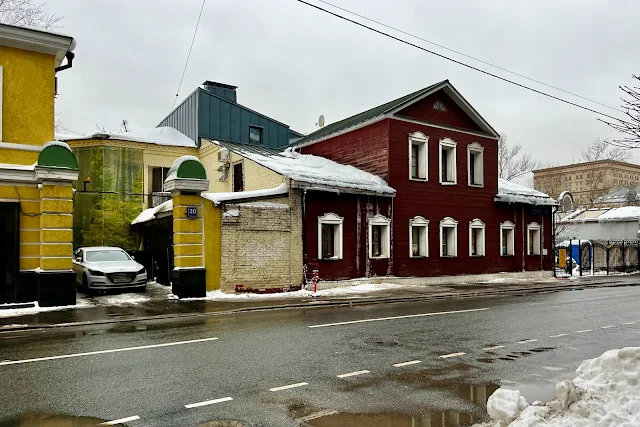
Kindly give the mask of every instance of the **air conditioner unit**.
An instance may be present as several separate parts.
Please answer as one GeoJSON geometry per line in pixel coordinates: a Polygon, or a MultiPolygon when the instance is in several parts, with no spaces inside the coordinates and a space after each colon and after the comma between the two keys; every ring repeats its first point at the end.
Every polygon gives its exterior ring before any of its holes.
{"type": "Polygon", "coordinates": [[[222,163],[230,162],[229,161],[229,150],[226,148],[221,148],[218,152],[218,161],[222,163]]]}

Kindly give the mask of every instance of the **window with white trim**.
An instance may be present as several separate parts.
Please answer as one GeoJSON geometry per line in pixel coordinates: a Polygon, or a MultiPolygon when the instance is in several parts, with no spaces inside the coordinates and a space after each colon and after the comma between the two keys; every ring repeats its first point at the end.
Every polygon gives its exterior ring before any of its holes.
{"type": "Polygon", "coordinates": [[[540,255],[541,238],[540,229],[540,224],[533,222],[527,225],[527,255],[540,255]]]}
{"type": "Polygon", "coordinates": [[[485,223],[480,220],[476,218],[469,223],[469,256],[485,256],[485,223]]]}
{"type": "Polygon", "coordinates": [[[369,219],[369,258],[390,258],[390,228],[391,220],[379,214],[369,219]]]}
{"type": "Polygon", "coordinates": [[[449,138],[444,138],[439,141],[439,180],[441,184],[452,185],[457,183],[456,158],[456,149],[457,143],[449,138]]]}
{"type": "Polygon", "coordinates": [[[344,218],[332,213],[326,213],[325,215],[318,217],[318,259],[331,259],[335,260],[343,258],[343,219],[344,218]]]}
{"type": "Polygon", "coordinates": [[[415,132],[409,136],[409,179],[413,180],[428,181],[428,137],[420,132],[415,132]]]}
{"type": "Polygon", "coordinates": [[[440,221],[440,257],[457,257],[457,224],[459,223],[450,217],[447,217],[440,221]]]}
{"type": "Polygon", "coordinates": [[[501,247],[500,252],[501,256],[511,256],[515,255],[515,225],[511,222],[507,220],[500,224],[500,237],[501,247]]]}
{"type": "Polygon", "coordinates": [[[467,146],[468,181],[469,186],[482,187],[484,184],[484,168],[483,155],[484,147],[477,143],[472,143],[467,146]]]}
{"type": "Polygon", "coordinates": [[[415,258],[428,257],[428,227],[429,221],[421,216],[417,216],[409,220],[409,235],[410,257],[415,258]]]}

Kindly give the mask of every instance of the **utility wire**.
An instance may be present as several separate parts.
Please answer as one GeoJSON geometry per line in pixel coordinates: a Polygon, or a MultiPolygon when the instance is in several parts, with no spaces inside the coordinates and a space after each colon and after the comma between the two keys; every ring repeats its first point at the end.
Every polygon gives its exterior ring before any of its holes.
{"type": "Polygon", "coordinates": [[[339,14],[303,0],[295,0],[301,3],[319,10],[377,33],[405,44],[416,48],[476,71],[522,88],[573,106],[617,121],[620,120],[615,117],[581,105],[536,89],[484,70],[444,55],[415,44],[390,34],[346,17],[339,14]]]}
{"type": "Polygon", "coordinates": [[[189,50],[185,63],[184,69],[180,80],[172,106],[170,110],[171,112],[174,107],[179,95],[179,91],[183,82],[184,77],[186,73],[187,68],[190,57],[194,44],[199,25],[205,4],[207,0],[203,0],[197,22],[195,28],[193,36],[189,50]]]}
{"type": "Polygon", "coordinates": [[[562,92],[588,101],[623,113],[624,111],[616,107],[611,106],[581,95],[524,75],[494,64],[445,46],[392,26],[344,8],[323,0],[316,0],[319,2],[330,6],[379,25],[393,30],[430,44],[465,57],[493,67],[511,74],[528,80],[562,92]]]}

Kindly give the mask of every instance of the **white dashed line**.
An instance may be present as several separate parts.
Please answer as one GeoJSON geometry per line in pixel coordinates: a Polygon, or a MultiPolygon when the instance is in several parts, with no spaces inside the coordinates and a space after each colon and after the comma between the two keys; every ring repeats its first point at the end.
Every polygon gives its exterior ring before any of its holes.
{"type": "Polygon", "coordinates": [[[525,340],[516,342],[519,344],[522,344],[535,342],[539,341],[536,339],[529,339],[525,340]]]}
{"type": "Polygon", "coordinates": [[[625,325],[632,325],[637,323],[635,322],[625,322],[621,324],[625,325]]]}
{"type": "Polygon", "coordinates": [[[605,326],[601,326],[601,329],[607,329],[614,328],[617,326],[613,325],[607,325],[605,326]]]}
{"type": "Polygon", "coordinates": [[[105,426],[122,424],[127,422],[139,420],[141,418],[140,417],[136,415],[137,416],[126,417],[128,418],[123,418],[111,421],[109,421],[99,424],[101,425],[105,425],[105,426]]]}
{"type": "Polygon", "coordinates": [[[360,370],[362,371],[358,371],[342,374],[336,376],[339,378],[343,378],[360,375],[369,373],[371,371],[365,370],[360,370]]]}
{"type": "Polygon", "coordinates": [[[409,318],[422,317],[442,315],[450,314],[465,313],[488,310],[490,308],[480,308],[478,309],[458,310],[454,311],[438,312],[426,313],[409,315],[401,316],[396,316],[380,318],[375,318],[341,322],[313,325],[307,326],[310,328],[317,328],[333,326],[353,324],[360,323],[390,320],[409,318]]]}
{"type": "Polygon", "coordinates": [[[555,338],[567,336],[569,334],[564,333],[562,334],[558,334],[549,336],[549,338],[555,338]]]}
{"type": "Polygon", "coordinates": [[[225,402],[234,400],[230,397],[225,397],[223,398],[222,398],[211,400],[185,405],[186,406],[184,407],[189,409],[219,403],[225,402]]]}
{"type": "Polygon", "coordinates": [[[441,358],[448,358],[460,356],[467,354],[463,352],[456,352],[458,353],[454,353],[438,356],[441,358]]]}
{"type": "Polygon", "coordinates": [[[592,332],[592,330],[591,329],[588,329],[584,330],[576,331],[576,333],[581,333],[592,332]]]}
{"type": "Polygon", "coordinates": [[[420,363],[423,361],[417,360],[412,360],[414,361],[410,361],[393,364],[392,366],[397,367],[399,367],[411,365],[420,363]]]}
{"type": "Polygon", "coordinates": [[[503,345],[494,345],[496,346],[492,346],[483,348],[483,350],[488,351],[502,348],[506,347],[503,345]]]}
{"type": "Polygon", "coordinates": [[[0,366],[19,364],[43,361],[62,359],[69,358],[102,354],[114,353],[121,352],[154,348],[156,348],[172,346],[218,340],[215,336],[214,338],[208,338],[184,341],[166,343],[124,348],[97,351],[54,356],[20,360],[0,362],[0,366]]]}
{"type": "Polygon", "coordinates": [[[269,389],[269,391],[273,391],[272,392],[290,389],[299,387],[304,386],[309,384],[306,382],[303,382],[299,383],[293,384],[277,387],[269,389]]]}

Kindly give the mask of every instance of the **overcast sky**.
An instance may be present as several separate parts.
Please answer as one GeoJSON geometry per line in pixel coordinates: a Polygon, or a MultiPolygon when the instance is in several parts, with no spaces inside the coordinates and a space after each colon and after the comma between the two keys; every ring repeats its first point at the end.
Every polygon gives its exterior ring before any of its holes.
{"type": "MultiPolygon", "coordinates": [[[[238,102],[282,122],[303,133],[313,132],[320,113],[331,123],[447,78],[499,132],[508,134],[510,141],[522,144],[537,160],[559,164],[570,163],[595,137],[616,137],[614,130],[596,120],[598,116],[527,91],[386,38],[292,0],[207,0],[186,75],[179,93],[179,102],[207,79],[238,86],[238,102]]],[[[452,0],[445,2],[414,0],[382,1],[364,0],[332,0],[333,3],[446,46],[615,107],[620,106],[620,84],[633,84],[631,74],[640,73],[637,32],[640,2],[636,0],[550,0],[546,1],[452,0]]],[[[133,130],[155,126],[169,112],[175,96],[202,1],[198,0],[48,0],[45,9],[65,16],[60,31],[75,37],[78,43],[73,69],[59,73],[59,92],[56,108],[70,129],[80,132],[94,132],[97,124],[111,131],[125,118],[133,130]]],[[[609,114],[615,111],[506,74],[481,64],[473,64],[609,114]]],[[[634,161],[640,161],[640,153],[634,154],[634,161]]]]}

